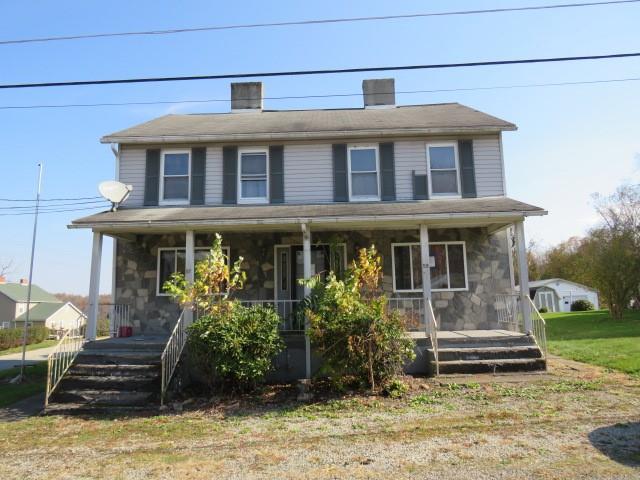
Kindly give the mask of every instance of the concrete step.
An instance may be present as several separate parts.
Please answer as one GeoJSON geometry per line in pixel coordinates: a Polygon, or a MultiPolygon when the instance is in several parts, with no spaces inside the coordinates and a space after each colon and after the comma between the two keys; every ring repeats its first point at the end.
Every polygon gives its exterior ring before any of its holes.
{"type": "Polygon", "coordinates": [[[115,375],[105,376],[81,375],[67,375],[63,378],[59,387],[62,392],[78,389],[87,389],[99,391],[114,390],[132,392],[155,392],[159,390],[159,374],[152,375],[154,376],[141,375],[119,376],[115,375]]]}
{"type": "Polygon", "coordinates": [[[154,415],[158,412],[159,405],[155,404],[137,405],[101,405],[82,403],[49,403],[44,412],[45,415],[96,415],[105,416],[109,415],[118,416],[133,415],[144,416],[145,414],[154,415]]]}
{"type": "Polygon", "coordinates": [[[63,389],[52,396],[52,404],[83,404],[88,407],[97,406],[152,406],[158,404],[159,392],[137,391],[110,389],[74,388],[76,389],[63,389]]]}
{"type": "Polygon", "coordinates": [[[441,374],[462,373],[489,373],[544,370],[546,367],[545,359],[537,358],[526,358],[524,359],[498,359],[476,360],[465,360],[443,361],[439,361],[439,369],[441,374]]]}
{"type": "Polygon", "coordinates": [[[152,351],[120,350],[115,350],[102,349],[98,350],[83,350],[79,352],[75,363],[82,364],[123,365],[159,365],[161,360],[161,352],[152,351]]]}
{"type": "Polygon", "coordinates": [[[156,364],[102,364],[80,363],[75,363],[68,371],[68,375],[109,376],[121,376],[126,377],[143,375],[149,377],[158,377],[160,374],[160,366],[156,364]]]}
{"type": "Polygon", "coordinates": [[[528,336],[500,337],[473,338],[438,338],[438,346],[440,349],[447,348],[474,348],[497,347],[515,347],[536,345],[533,337],[528,336]]]}
{"type": "MultiPolygon", "coordinates": [[[[517,346],[507,347],[501,346],[481,347],[476,347],[438,348],[439,361],[474,360],[511,359],[542,358],[541,350],[536,346],[531,346],[517,346]]],[[[433,349],[428,347],[427,351],[432,362],[435,359],[433,349]]]]}
{"type": "Polygon", "coordinates": [[[104,350],[115,351],[119,350],[126,351],[137,351],[162,352],[166,346],[167,339],[137,339],[133,340],[129,339],[111,339],[107,340],[99,340],[88,342],[84,345],[83,350],[88,351],[93,351],[104,350]]]}

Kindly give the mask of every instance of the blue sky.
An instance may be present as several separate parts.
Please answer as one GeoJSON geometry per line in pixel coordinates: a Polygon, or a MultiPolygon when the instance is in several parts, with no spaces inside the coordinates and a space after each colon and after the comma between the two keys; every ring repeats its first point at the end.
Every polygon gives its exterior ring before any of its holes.
{"type": "MultiPolygon", "coordinates": [[[[0,83],[111,78],[453,62],[639,51],[640,4],[532,12],[229,31],[0,46],[0,83]]],[[[580,86],[399,95],[398,104],[460,102],[518,124],[519,131],[504,134],[508,196],[549,209],[550,216],[526,221],[527,236],[546,246],[583,232],[597,221],[590,204],[591,192],[611,193],[620,182],[640,182],[640,82],[580,86]]],[[[555,1],[380,1],[266,2],[262,1],[228,2],[111,1],[107,3],[59,0],[55,2],[5,2],[0,22],[1,39],[229,24],[550,4],[555,1]]],[[[203,105],[141,106],[37,110],[0,110],[0,135],[1,197],[24,198],[35,194],[36,163],[45,162],[43,197],[75,197],[96,195],[98,182],[114,177],[114,160],[108,146],[99,144],[100,136],[170,112],[227,112],[228,103],[212,103],[203,105]]],[[[607,61],[428,71],[394,72],[397,90],[454,88],[640,77],[640,58],[607,61]]],[[[66,229],[67,223],[85,212],[68,212],[41,216],[34,281],[50,291],[87,294],[91,243],[90,232],[66,229]]],[[[202,81],[194,82],[0,91],[0,106],[15,105],[229,98],[229,81],[202,81]]],[[[386,75],[344,75],[264,79],[266,96],[273,96],[360,92],[361,79],[386,75]]],[[[32,222],[29,216],[0,216],[0,259],[14,260],[13,278],[27,276],[32,222]]],[[[361,106],[361,98],[341,98],[268,101],[267,108],[316,108],[361,106]]],[[[101,291],[110,292],[111,246],[105,243],[101,291]]]]}

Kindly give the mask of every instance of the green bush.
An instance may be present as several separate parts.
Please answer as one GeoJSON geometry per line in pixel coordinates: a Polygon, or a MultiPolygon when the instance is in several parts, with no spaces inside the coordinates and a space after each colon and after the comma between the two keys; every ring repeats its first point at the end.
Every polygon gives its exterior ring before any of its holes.
{"type": "Polygon", "coordinates": [[[541,313],[547,313],[548,311],[547,307],[542,307],[538,309],[538,312],[541,313]]]}
{"type": "Polygon", "coordinates": [[[590,301],[584,300],[575,300],[571,305],[570,309],[572,312],[575,311],[589,311],[594,310],[594,306],[590,301]]]}
{"type": "Polygon", "coordinates": [[[233,390],[248,390],[253,388],[263,380],[265,376],[273,367],[273,359],[284,347],[279,331],[280,316],[271,308],[261,306],[245,307],[234,301],[233,307],[220,313],[213,313],[200,318],[189,327],[188,346],[190,357],[205,376],[210,388],[230,386],[233,390]]]}
{"type": "Polygon", "coordinates": [[[400,379],[393,379],[384,387],[383,392],[391,398],[400,398],[404,396],[409,390],[409,386],[400,379]]]}
{"type": "Polygon", "coordinates": [[[400,315],[387,312],[387,300],[378,287],[381,276],[381,261],[374,248],[360,250],[358,258],[344,274],[343,279],[338,279],[334,272],[330,272],[322,283],[317,276],[308,284],[313,288],[311,297],[305,302],[310,324],[309,334],[314,347],[322,357],[327,371],[343,378],[351,377],[375,390],[386,385],[400,373],[405,362],[415,358],[413,341],[407,336],[400,315]]]}
{"type": "MultiPolygon", "coordinates": [[[[23,339],[23,328],[10,328],[8,329],[0,329],[0,350],[12,348],[22,345],[23,339]]],[[[49,335],[49,329],[43,326],[34,326],[28,327],[27,334],[27,344],[39,343],[47,339],[49,335]]]]}

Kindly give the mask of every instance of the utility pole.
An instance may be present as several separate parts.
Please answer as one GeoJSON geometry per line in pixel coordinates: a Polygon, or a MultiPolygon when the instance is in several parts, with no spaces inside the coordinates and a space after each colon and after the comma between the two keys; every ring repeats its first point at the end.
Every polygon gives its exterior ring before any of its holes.
{"type": "Polygon", "coordinates": [[[41,188],[43,166],[41,162],[38,165],[39,170],[35,208],[34,224],[33,231],[31,251],[30,266],[28,282],[27,299],[27,304],[26,317],[24,323],[23,335],[22,356],[20,375],[20,382],[24,381],[25,377],[25,362],[28,328],[30,317],[30,309],[34,261],[37,227],[38,216],[41,188]]]}

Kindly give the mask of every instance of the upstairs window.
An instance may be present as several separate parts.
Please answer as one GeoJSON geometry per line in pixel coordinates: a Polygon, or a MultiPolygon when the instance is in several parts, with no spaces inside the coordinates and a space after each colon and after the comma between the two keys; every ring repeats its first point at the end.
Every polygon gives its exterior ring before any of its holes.
{"type": "Polygon", "coordinates": [[[459,165],[457,147],[456,143],[438,143],[436,144],[427,144],[427,162],[429,174],[429,191],[430,197],[456,197],[460,196],[459,165]]]}
{"type": "Polygon", "coordinates": [[[161,191],[160,192],[161,203],[168,204],[180,204],[189,202],[190,181],[190,153],[187,149],[183,151],[163,151],[161,170],[162,176],[160,184],[161,191]]]}
{"type": "Polygon", "coordinates": [[[269,198],[268,185],[268,149],[247,149],[239,151],[239,173],[238,177],[239,183],[239,203],[267,203],[269,198]]]}
{"type": "MultiPolygon", "coordinates": [[[[454,291],[467,289],[467,275],[465,242],[440,242],[429,244],[430,256],[434,258],[435,263],[430,269],[431,287],[432,291],[454,291]]],[[[417,292],[422,290],[421,256],[419,243],[392,244],[393,285],[396,292],[417,292]]]]}
{"type": "Polygon", "coordinates": [[[358,146],[354,145],[349,147],[349,157],[348,161],[349,177],[349,188],[350,200],[380,200],[379,189],[379,171],[378,150],[377,146],[358,146]]]}

